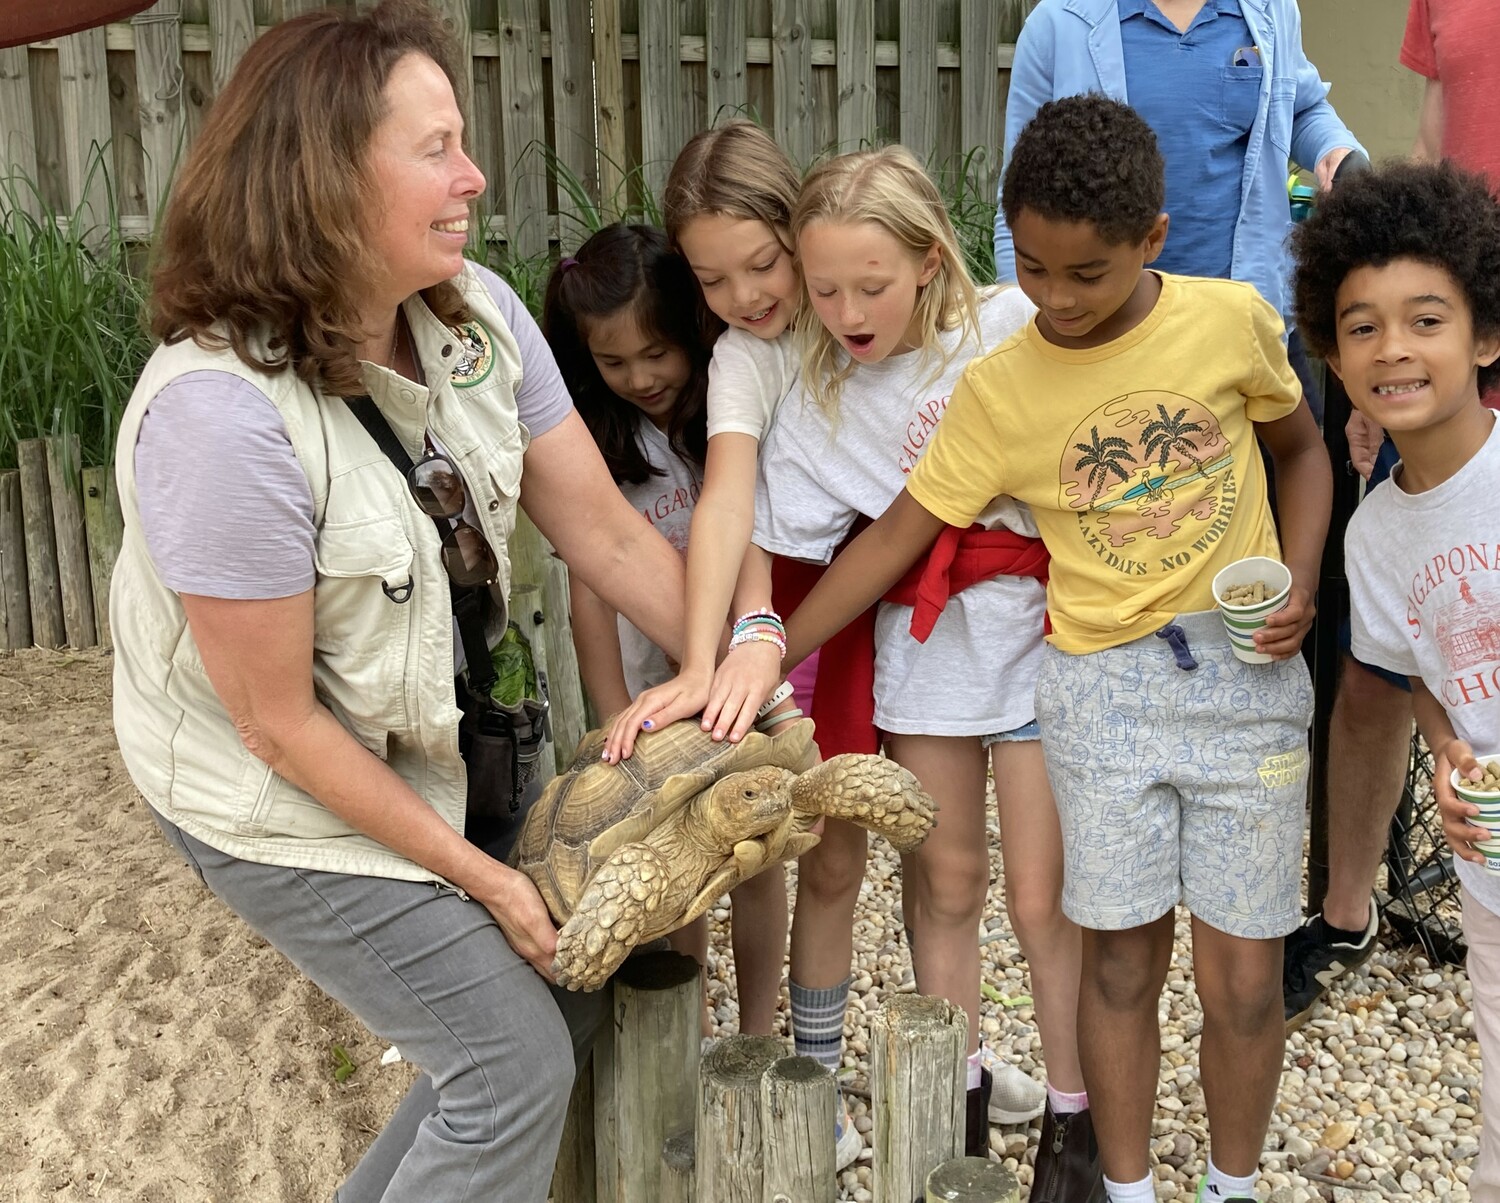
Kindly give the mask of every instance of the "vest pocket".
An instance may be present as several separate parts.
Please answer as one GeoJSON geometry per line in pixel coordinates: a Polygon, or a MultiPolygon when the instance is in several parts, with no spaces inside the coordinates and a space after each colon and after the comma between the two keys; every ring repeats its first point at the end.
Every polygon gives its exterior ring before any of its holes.
{"type": "Polygon", "coordinates": [[[384,515],[362,521],[346,523],[326,523],[319,534],[315,554],[316,571],[321,576],[340,578],[378,577],[393,590],[409,579],[414,552],[400,519],[392,515],[384,515]]]}

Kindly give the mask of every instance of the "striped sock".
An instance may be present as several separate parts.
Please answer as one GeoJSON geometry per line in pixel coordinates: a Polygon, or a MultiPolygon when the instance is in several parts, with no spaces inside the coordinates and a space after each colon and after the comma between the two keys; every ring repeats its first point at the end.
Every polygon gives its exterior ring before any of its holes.
{"type": "Polygon", "coordinates": [[[843,1028],[851,981],[847,976],[840,984],[820,989],[809,989],[789,980],[789,988],[795,1053],[811,1057],[836,1074],[840,1067],[843,1042],[843,1028]]]}

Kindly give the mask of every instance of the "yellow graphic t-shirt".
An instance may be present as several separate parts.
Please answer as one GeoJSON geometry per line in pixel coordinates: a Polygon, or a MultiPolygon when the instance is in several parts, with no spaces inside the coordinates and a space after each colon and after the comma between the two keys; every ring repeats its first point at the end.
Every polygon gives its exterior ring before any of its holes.
{"type": "Polygon", "coordinates": [[[1068,653],[1085,653],[1119,645],[1158,630],[1178,614],[1213,609],[1212,579],[1220,569],[1243,556],[1280,556],[1253,424],[1288,416],[1301,400],[1301,388],[1284,351],[1281,319],[1250,284],[1161,274],[1162,292],[1150,315],[1126,335],[1099,347],[1077,351],[1052,345],[1030,324],[993,351],[970,362],[953,394],[949,408],[906,486],[915,500],[947,523],[966,528],[1000,494],[1029,504],[1052,559],[1048,601],[1055,645],[1068,653]]]}

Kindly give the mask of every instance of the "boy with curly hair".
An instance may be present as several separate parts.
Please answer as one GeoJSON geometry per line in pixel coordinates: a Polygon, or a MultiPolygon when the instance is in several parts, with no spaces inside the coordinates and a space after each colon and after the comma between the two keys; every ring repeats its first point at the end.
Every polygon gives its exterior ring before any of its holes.
{"type": "MultiPolygon", "coordinates": [[[[1345,546],[1353,625],[1352,649],[1356,658],[1410,678],[1417,721],[1435,757],[1434,785],[1462,885],[1462,908],[1476,1027],[1483,1061],[1500,1058],[1500,874],[1489,872],[1472,844],[1491,835],[1467,822],[1477,809],[1456,799],[1449,769],[1478,778],[1475,754],[1500,754],[1500,550],[1492,526],[1500,511],[1500,423],[1480,398],[1500,377],[1500,207],[1481,177],[1449,164],[1395,164],[1341,186],[1297,232],[1296,313],[1310,343],[1339,376],[1354,406],[1390,433],[1401,459],[1393,473],[1366,496],[1348,526],[1345,546]]],[[[1500,1112],[1486,1107],[1478,1160],[1468,1186],[1475,1203],[1500,1201],[1500,1112]]]]}
{"type": "Polygon", "coordinates": [[[1037,1203],[1108,1196],[1112,1203],[1151,1203],[1149,1145],[1159,1069],[1158,1002],[1173,949],[1175,903],[1184,898],[1192,913],[1195,978],[1204,1013],[1199,1071],[1212,1129],[1211,1155],[1199,1198],[1251,1200],[1283,1058],[1281,938],[1298,926],[1311,683],[1298,651],[1309,624],[1332,494],[1328,458],[1284,348],[1280,316],[1249,284],[1149,271],[1167,236],[1162,161],[1150,128],[1126,105],[1092,94],[1046,103],[1015,142],[1001,191],[1024,291],[1040,310],[1024,330],[969,365],[905,490],[889,510],[841,555],[788,625],[788,665],[869,604],[949,525],[964,529],[1001,494],[1027,503],[1053,560],[1047,596],[1051,630],[1037,691],[1038,723],[1061,826],[1065,913],[1084,927],[1078,1037],[1103,1188],[1082,1178],[1032,1185],[1037,1203]],[[1281,557],[1293,573],[1290,601],[1255,638],[1272,662],[1250,664],[1234,658],[1211,589],[1217,571],[1246,556],[1281,557]],[[1256,436],[1273,454],[1282,522],[1279,545],[1256,436]]]}

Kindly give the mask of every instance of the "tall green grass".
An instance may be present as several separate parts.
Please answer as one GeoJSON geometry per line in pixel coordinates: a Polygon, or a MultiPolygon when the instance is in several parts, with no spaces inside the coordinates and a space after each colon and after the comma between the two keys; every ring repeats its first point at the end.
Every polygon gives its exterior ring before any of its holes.
{"type": "MultiPolygon", "coordinates": [[[[16,175],[0,179],[0,468],[15,466],[16,442],[27,438],[78,435],[85,464],[109,464],[121,412],[152,347],[144,322],[144,283],[131,271],[131,249],[121,236],[111,189],[108,212],[101,220],[83,209],[61,216],[45,202],[35,182],[16,175]]],[[[97,158],[91,170],[104,172],[97,158]]]]}

